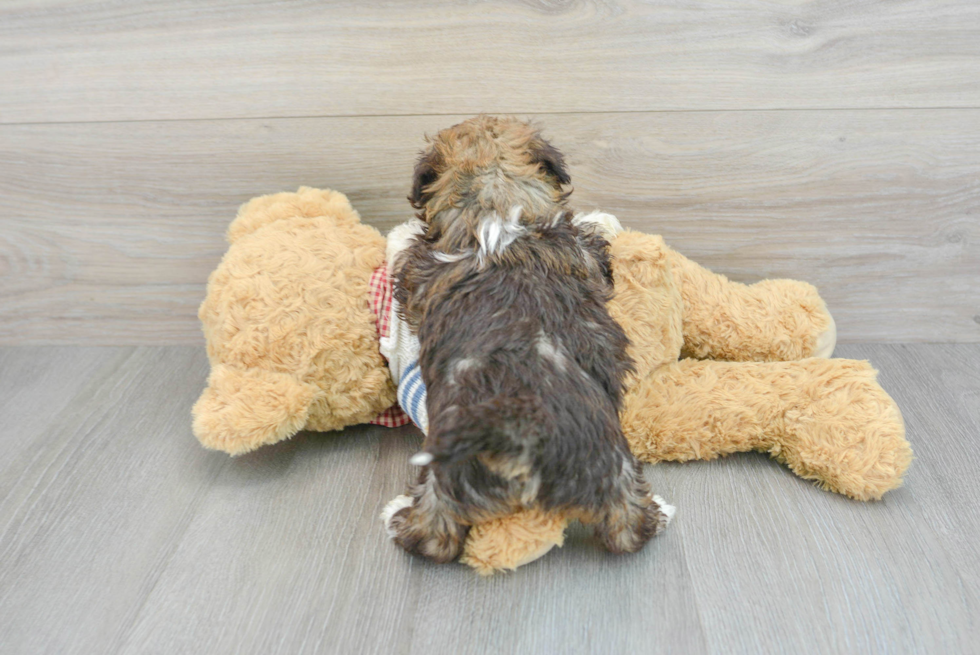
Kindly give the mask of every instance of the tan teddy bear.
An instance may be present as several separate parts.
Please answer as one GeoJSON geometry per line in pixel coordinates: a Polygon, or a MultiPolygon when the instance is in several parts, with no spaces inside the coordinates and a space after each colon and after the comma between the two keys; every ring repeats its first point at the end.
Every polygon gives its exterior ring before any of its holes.
{"type": "MultiPolygon", "coordinates": [[[[791,280],[767,280],[751,285],[730,282],[669,249],[660,237],[624,230],[607,217],[616,293],[609,309],[628,334],[638,370],[629,382],[621,418],[624,432],[635,454],[644,461],[710,459],[737,451],[763,451],[824,488],[860,500],[877,499],[899,484],[912,458],[899,408],[877,382],[875,370],[865,361],[829,359],[836,339],[833,322],[814,286],[791,280]]],[[[204,446],[237,455],[288,438],[302,429],[333,430],[374,419],[395,403],[396,390],[379,348],[376,320],[369,298],[371,276],[385,264],[385,240],[375,229],[365,226],[342,193],[303,187],[298,192],[259,197],[243,205],[228,231],[230,248],[209,281],[207,297],[200,309],[212,369],[207,388],[193,409],[195,434],[204,446]]],[[[482,573],[513,568],[534,559],[562,541],[565,521],[531,509],[472,528],[462,560],[482,573]]]]}
{"type": "Polygon", "coordinates": [[[385,239],[374,228],[364,225],[342,193],[303,188],[296,192],[259,197],[244,205],[226,233],[230,246],[219,267],[209,277],[207,296],[199,311],[212,368],[207,387],[193,409],[195,434],[204,446],[237,455],[289,438],[302,429],[329,431],[369,421],[395,402],[395,388],[379,350],[374,316],[368,304],[368,281],[374,270],[385,263],[385,239]]]}

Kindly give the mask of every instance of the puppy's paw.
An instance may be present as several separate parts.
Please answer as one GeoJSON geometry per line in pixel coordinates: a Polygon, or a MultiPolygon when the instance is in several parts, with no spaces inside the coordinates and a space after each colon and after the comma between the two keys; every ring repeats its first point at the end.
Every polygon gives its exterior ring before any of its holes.
{"type": "Polygon", "coordinates": [[[387,504],[380,515],[380,517],[383,522],[388,537],[394,539],[397,535],[397,531],[393,525],[393,519],[398,512],[413,505],[413,501],[411,497],[407,495],[399,495],[387,504]]]}
{"type": "Polygon", "coordinates": [[[667,503],[661,496],[653,494],[651,497],[654,503],[658,506],[658,510],[663,518],[659,521],[658,532],[667,527],[675,515],[676,513],[676,507],[667,503]]]}

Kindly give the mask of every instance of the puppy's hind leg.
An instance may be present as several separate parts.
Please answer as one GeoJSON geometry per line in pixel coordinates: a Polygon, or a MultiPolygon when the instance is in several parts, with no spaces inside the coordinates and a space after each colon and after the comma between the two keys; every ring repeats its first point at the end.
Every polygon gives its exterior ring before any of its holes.
{"type": "Polygon", "coordinates": [[[460,555],[469,527],[458,522],[445,499],[434,474],[428,466],[422,470],[418,483],[412,486],[408,495],[398,496],[387,505],[381,516],[389,535],[397,544],[408,552],[421,555],[440,563],[452,562],[460,555]]]}
{"type": "Polygon", "coordinates": [[[597,513],[594,529],[597,537],[607,549],[614,553],[630,553],[637,552],[654,536],[663,530],[674,516],[676,509],[658,496],[652,494],[642,472],[641,465],[635,459],[626,461],[617,482],[617,493],[612,494],[612,500],[597,513]]]}

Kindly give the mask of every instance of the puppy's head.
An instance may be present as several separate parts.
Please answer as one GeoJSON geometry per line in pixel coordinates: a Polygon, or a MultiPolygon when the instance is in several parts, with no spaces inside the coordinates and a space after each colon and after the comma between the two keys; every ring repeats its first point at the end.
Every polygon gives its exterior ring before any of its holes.
{"type": "Polygon", "coordinates": [[[415,168],[413,184],[409,199],[421,219],[430,222],[446,211],[476,215],[486,211],[498,211],[503,215],[514,206],[521,206],[524,211],[533,215],[547,213],[554,205],[563,203],[567,195],[561,187],[570,183],[562,154],[539,135],[539,131],[527,123],[514,118],[501,118],[481,115],[444,130],[428,140],[431,145],[420,155],[415,168]]]}

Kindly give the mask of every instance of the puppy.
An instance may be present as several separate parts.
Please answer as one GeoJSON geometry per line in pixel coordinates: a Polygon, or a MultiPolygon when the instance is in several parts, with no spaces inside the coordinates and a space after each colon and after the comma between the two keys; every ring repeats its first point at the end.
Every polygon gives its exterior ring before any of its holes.
{"type": "Polygon", "coordinates": [[[613,553],[635,552],[667,524],[674,509],[651,494],[640,465],[629,450],[618,420],[625,376],[632,371],[626,335],[605,309],[613,288],[607,242],[593,228],[572,218],[562,186],[571,183],[561,154],[527,124],[517,120],[480,116],[440,132],[417,162],[410,199],[425,227],[394,264],[394,292],[402,317],[420,337],[419,367],[426,387],[429,430],[423,449],[412,461],[423,466],[418,481],[385,512],[389,533],[403,549],[445,563],[459,556],[469,526],[531,505],[592,524],[599,540],[613,553]]]}

